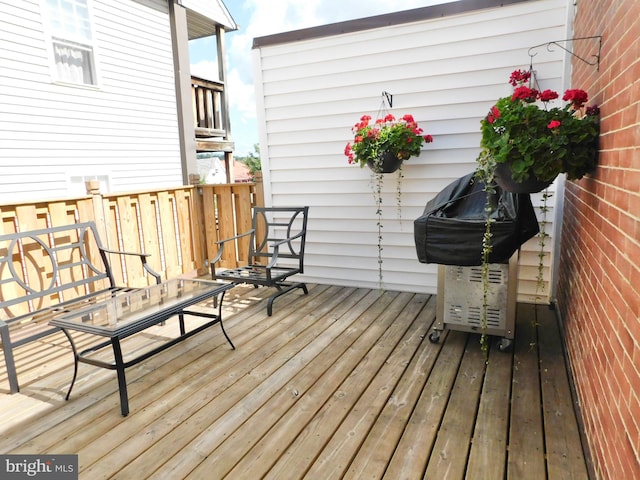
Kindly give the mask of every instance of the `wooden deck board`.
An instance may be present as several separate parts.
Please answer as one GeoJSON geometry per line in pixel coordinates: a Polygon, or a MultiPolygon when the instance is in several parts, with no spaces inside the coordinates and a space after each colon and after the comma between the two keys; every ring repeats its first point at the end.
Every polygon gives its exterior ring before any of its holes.
{"type": "Polygon", "coordinates": [[[466,474],[466,478],[470,480],[481,478],[496,479],[504,478],[507,453],[511,387],[513,355],[499,351],[494,343],[490,351],[475,426],[466,474]]]}
{"type": "MultiPolygon", "coordinates": [[[[500,352],[493,344],[487,357],[480,347],[478,335],[446,330],[435,345],[426,336],[436,316],[436,296],[313,285],[307,297],[296,292],[277,299],[272,318],[265,314],[266,289],[237,288],[225,301],[225,327],[238,348],[233,352],[216,326],[127,370],[131,411],[128,417],[121,417],[115,373],[83,364],[70,401],[63,401],[71,377],[72,359],[64,335],[17,350],[20,394],[0,394],[0,451],[7,453],[78,453],[81,478],[190,478],[197,479],[296,478],[477,479],[525,479],[588,478],[555,316],[552,311],[538,305],[538,325],[534,325],[534,306],[518,305],[517,335],[511,352],[500,352]]],[[[143,349],[170,334],[172,326],[164,326],[132,338],[127,349],[143,349]]],[[[84,346],[93,340],[85,335],[77,340],[84,346]]]]}
{"type": "Polygon", "coordinates": [[[405,479],[422,478],[431,454],[436,438],[459,367],[467,340],[467,335],[460,332],[452,331],[441,337],[442,347],[433,344],[431,348],[439,348],[438,356],[415,406],[404,432],[400,439],[383,478],[395,479],[405,479]]]}
{"type": "Polygon", "coordinates": [[[485,353],[475,345],[468,342],[455,382],[453,386],[427,467],[425,478],[463,478],[467,463],[467,458],[474,425],[485,366],[485,353]]]}
{"type": "MultiPolygon", "coordinates": [[[[280,337],[292,335],[293,337],[278,354],[272,355],[265,361],[255,367],[242,378],[241,398],[237,398],[238,393],[230,390],[221,394],[223,407],[228,407],[224,400],[229,399],[228,408],[225,414],[214,421],[198,435],[193,438],[185,447],[189,454],[182,454],[168,462],[165,468],[160,469],[159,478],[168,474],[173,478],[183,478],[201,463],[237,429],[250,419],[273,397],[286,388],[287,383],[291,381],[306,364],[305,358],[314,358],[331,342],[333,334],[325,334],[328,326],[332,323],[328,317],[323,317],[323,321],[310,321],[303,332],[297,333],[285,330],[281,333],[280,337]]],[[[351,290],[332,289],[329,294],[332,302],[322,306],[322,312],[338,305],[351,290]]],[[[217,411],[220,407],[220,400],[210,406],[217,411]]],[[[299,327],[304,325],[303,321],[298,323],[299,327]]],[[[320,314],[316,309],[313,316],[320,314]]],[[[151,456],[150,461],[156,460],[151,456]]]]}
{"type": "MultiPolygon", "coordinates": [[[[424,340],[424,324],[418,314],[424,306],[426,299],[416,295],[395,320],[391,310],[391,319],[393,323],[388,332],[397,329],[398,337],[390,336],[378,342],[358,366],[365,364],[366,368],[358,369],[359,385],[362,392],[354,405],[348,409],[348,413],[335,431],[330,431],[326,438],[326,444],[307,473],[310,478],[339,479],[348,468],[379,417],[416,350],[424,340]],[[413,319],[408,325],[405,318],[413,319]],[[377,349],[378,346],[388,347],[377,349]]],[[[349,395],[341,397],[341,401],[345,400],[349,395]]],[[[346,390],[346,384],[341,390],[346,390]]],[[[398,300],[403,300],[401,295],[398,300]]]]}
{"type": "MultiPolygon", "coordinates": [[[[384,406],[374,425],[370,430],[350,465],[345,477],[353,479],[372,478],[381,478],[385,471],[393,455],[397,453],[396,447],[406,429],[415,405],[423,389],[425,383],[433,367],[439,349],[433,348],[418,348],[413,354],[405,373],[401,378],[384,406]]],[[[422,325],[421,331],[424,332],[424,325],[430,325],[433,320],[435,312],[435,297],[431,297],[417,319],[422,325]]],[[[426,337],[422,335],[423,342],[426,337]]]]}
{"type": "MultiPolygon", "coordinates": [[[[375,377],[376,371],[385,363],[381,358],[395,346],[408,327],[405,323],[393,321],[398,317],[407,298],[405,294],[394,295],[393,300],[376,317],[367,330],[367,343],[355,346],[351,350],[354,354],[348,356],[342,364],[342,375],[334,375],[335,383],[328,385],[326,400],[319,410],[294,439],[289,439],[290,444],[270,469],[264,478],[284,478],[290,470],[304,474],[316,460],[318,456],[368,386],[370,380],[375,377]]],[[[385,296],[389,297],[392,295],[386,292],[385,296]]]]}
{"type": "Polygon", "coordinates": [[[570,479],[583,479],[588,477],[587,468],[581,443],[572,400],[568,376],[561,345],[559,330],[554,314],[550,310],[537,307],[538,313],[537,317],[539,337],[540,367],[541,383],[545,424],[546,453],[547,457],[549,479],[565,480],[570,479]]]}
{"type": "Polygon", "coordinates": [[[512,386],[512,405],[509,437],[508,478],[527,479],[535,480],[546,477],[546,467],[544,459],[544,436],[540,392],[539,365],[536,348],[537,342],[536,329],[530,318],[524,319],[522,314],[524,306],[519,304],[518,313],[522,321],[517,324],[518,333],[515,340],[514,367],[512,386]]]}
{"type": "MultiPolygon", "coordinates": [[[[353,344],[363,330],[353,326],[354,317],[362,306],[369,305],[375,300],[375,295],[368,294],[369,299],[364,299],[365,291],[350,293],[348,301],[342,302],[340,310],[348,309],[348,317],[337,312],[333,315],[336,320],[332,326],[341,330],[332,342],[331,349],[326,348],[317,356],[309,361],[287,384],[240,427],[197,468],[191,473],[196,475],[204,469],[221,478],[235,467],[243,471],[248,471],[252,465],[264,468],[267,463],[264,458],[266,454],[277,457],[284,442],[278,434],[284,432],[290,437],[297,427],[304,426],[318,409],[322,392],[330,390],[324,385],[323,381],[335,382],[336,373],[329,370],[338,363],[337,358],[353,344]],[[275,446],[275,451],[268,452],[268,446],[275,446]]],[[[332,335],[338,333],[333,330],[332,335]]]]}

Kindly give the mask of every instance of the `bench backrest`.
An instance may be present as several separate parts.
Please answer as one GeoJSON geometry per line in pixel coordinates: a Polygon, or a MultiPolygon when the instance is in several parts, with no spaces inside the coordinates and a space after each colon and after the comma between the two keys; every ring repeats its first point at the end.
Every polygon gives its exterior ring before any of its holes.
{"type": "Polygon", "coordinates": [[[0,319],[10,323],[31,313],[106,290],[114,286],[113,277],[99,239],[95,222],[86,222],[71,225],[0,235],[0,319]]]}

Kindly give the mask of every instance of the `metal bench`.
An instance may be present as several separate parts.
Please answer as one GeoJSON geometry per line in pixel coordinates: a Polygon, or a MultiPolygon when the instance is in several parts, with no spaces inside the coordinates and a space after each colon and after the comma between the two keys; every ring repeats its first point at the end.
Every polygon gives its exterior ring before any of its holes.
{"type": "Polygon", "coordinates": [[[236,284],[246,283],[256,286],[274,287],[278,290],[268,299],[267,310],[268,316],[272,315],[274,299],[295,289],[301,289],[308,295],[306,284],[302,282],[288,282],[288,278],[294,275],[303,273],[304,265],[304,257],[308,211],[309,206],[304,207],[253,207],[252,230],[217,242],[218,248],[217,256],[211,261],[212,279],[232,282],[236,284]],[[223,255],[225,245],[229,242],[237,242],[244,237],[249,237],[248,257],[244,266],[225,270],[215,267],[223,255]]]}
{"type": "Polygon", "coordinates": [[[147,263],[148,254],[110,250],[102,247],[94,221],[69,225],[0,235],[0,338],[9,381],[10,393],[17,393],[19,389],[13,350],[21,346],[57,332],[60,328],[51,326],[49,322],[57,316],[73,311],[135,289],[116,285],[109,259],[112,254],[138,256],[145,273],[155,278],[155,283],[160,284],[161,278],[147,263]]]}

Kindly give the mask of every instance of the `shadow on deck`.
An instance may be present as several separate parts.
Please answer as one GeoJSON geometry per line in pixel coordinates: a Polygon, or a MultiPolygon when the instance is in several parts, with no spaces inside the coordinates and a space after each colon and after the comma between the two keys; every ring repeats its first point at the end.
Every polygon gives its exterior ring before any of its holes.
{"type": "MultiPolygon", "coordinates": [[[[265,299],[268,290],[236,287],[225,301],[225,327],[238,349],[231,350],[218,328],[212,328],[127,371],[131,411],[127,418],[120,416],[116,373],[82,364],[71,400],[63,400],[72,372],[72,357],[63,335],[16,351],[21,393],[7,396],[6,374],[0,370],[0,452],[28,454],[78,454],[80,478],[235,479],[263,478],[284,479],[376,478],[401,479],[584,479],[588,477],[555,315],[548,307],[518,304],[517,331],[512,351],[502,352],[493,344],[485,357],[477,335],[453,331],[445,332],[437,345],[426,338],[436,312],[435,296],[315,285],[307,297],[292,293],[278,300],[272,317],[266,316],[265,299]]],[[[168,325],[130,339],[129,350],[138,349],[171,331],[168,325]]]]}

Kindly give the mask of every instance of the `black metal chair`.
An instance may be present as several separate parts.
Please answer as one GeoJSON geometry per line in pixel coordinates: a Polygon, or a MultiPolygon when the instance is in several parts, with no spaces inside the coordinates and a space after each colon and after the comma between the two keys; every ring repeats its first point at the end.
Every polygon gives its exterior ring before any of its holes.
{"type": "Polygon", "coordinates": [[[267,310],[268,316],[272,315],[274,299],[295,289],[301,289],[308,295],[307,285],[302,282],[287,282],[289,277],[303,272],[308,206],[304,207],[257,207],[253,208],[252,227],[250,231],[216,242],[218,246],[218,253],[211,263],[212,276],[213,280],[223,280],[238,284],[253,284],[256,288],[260,286],[275,287],[278,291],[268,299],[267,310]],[[247,265],[236,268],[227,269],[215,268],[223,256],[225,243],[234,242],[237,251],[241,250],[239,240],[249,235],[248,259],[247,265]]]}

